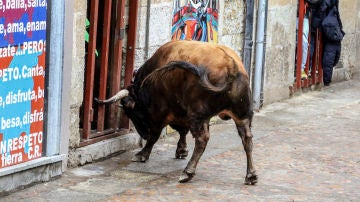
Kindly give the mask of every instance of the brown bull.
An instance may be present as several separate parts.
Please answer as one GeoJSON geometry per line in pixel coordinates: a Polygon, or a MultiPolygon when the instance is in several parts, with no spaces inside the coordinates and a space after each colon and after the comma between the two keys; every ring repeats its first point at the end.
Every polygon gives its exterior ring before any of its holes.
{"type": "Polygon", "coordinates": [[[101,103],[112,103],[120,99],[127,115],[132,121],[139,135],[148,141],[142,150],[135,155],[133,161],[145,162],[149,157],[154,144],[158,139],[163,128],[168,125],[178,131],[180,136],[176,153],[176,158],[185,158],[188,154],[186,143],[186,134],[190,131],[195,139],[195,147],[191,158],[181,176],[178,182],[187,182],[193,178],[197,164],[204,151],[209,139],[209,124],[210,118],[219,114],[222,119],[233,118],[246,153],[247,161],[247,173],[245,179],[245,184],[254,184],[258,181],[252,160],[252,142],[251,123],[253,114],[249,84],[249,79],[240,59],[234,51],[224,46],[194,41],[171,41],[159,48],[156,52],[137,72],[131,85],[107,100],[97,101],[101,103]]]}

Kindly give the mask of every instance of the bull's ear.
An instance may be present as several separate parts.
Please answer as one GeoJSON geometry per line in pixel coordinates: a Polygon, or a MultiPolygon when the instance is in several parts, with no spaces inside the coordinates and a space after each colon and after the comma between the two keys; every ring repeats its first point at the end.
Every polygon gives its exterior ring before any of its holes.
{"type": "Polygon", "coordinates": [[[135,105],[135,101],[129,96],[124,97],[121,101],[121,104],[126,108],[134,109],[135,105]]]}

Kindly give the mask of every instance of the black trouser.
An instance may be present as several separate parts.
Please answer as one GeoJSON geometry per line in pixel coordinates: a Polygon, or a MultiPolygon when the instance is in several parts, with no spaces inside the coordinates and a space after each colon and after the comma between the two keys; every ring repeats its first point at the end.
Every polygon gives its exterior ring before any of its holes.
{"type": "Polygon", "coordinates": [[[329,84],[331,81],[332,80],[333,68],[338,62],[340,57],[341,49],[341,42],[332,42],[324,40],[323,49],[323,58],[322,62],[323,74],[323,80],[324,84],[329,84]]]}

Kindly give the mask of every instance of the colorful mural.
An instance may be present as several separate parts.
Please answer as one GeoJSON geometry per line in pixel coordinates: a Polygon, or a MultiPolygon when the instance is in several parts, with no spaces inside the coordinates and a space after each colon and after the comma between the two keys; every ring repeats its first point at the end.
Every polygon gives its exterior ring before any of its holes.
{"type": "Polygon", "coordinates": [[[44,138],[43,132],[44,108],[45,61],[46,43],[46,20],[47,0],[0,0],[0,168],[6,167],[21,163],[38,158],[42,156],[42,145],[44,138]]]}
{"type": "Polygon", "coordinates": [[[174,6],[172,26],[172,40],[195,40],[209,42],[218,42],[218,22],[219,0],[174,0],[174,6]]]}

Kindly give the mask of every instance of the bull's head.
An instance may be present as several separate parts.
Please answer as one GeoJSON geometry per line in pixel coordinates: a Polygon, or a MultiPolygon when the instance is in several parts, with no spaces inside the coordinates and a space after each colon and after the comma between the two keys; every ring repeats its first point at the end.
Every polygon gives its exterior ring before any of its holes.
{"type": "Polygon", "coordinates": [[[123,109],[128,117],[129,118],[130,118],[140,136],[145,139],[148,139],[149,131],[149,119],[147,115],[147,109],[140,104],[140,102],[136,103],[136,96],[134,96],[132,92],[132,88],[130,86],[129,90],[127,89],[120,90],[119,92],[110,98],[105,100],[100,100],[96,98],[95,99],[96,102],[102,104],[108,104],[116,102],[120,100],[122,105],[123,109]]]}

